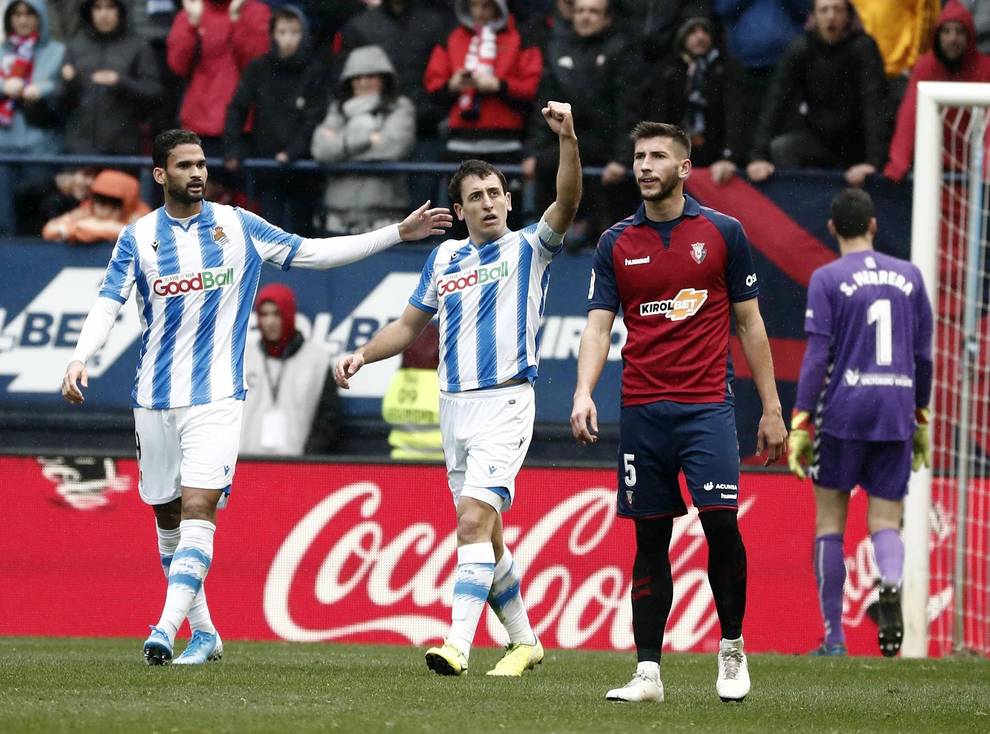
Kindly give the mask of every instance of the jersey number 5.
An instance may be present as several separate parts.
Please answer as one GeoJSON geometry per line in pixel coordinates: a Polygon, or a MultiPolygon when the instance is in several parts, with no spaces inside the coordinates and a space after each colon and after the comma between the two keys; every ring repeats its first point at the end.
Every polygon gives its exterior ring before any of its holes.
{"type": "Polygon", "coordinates": [[[868,324],[875,324],[876,340],[876,365],[885,366],[892,364],[892,321],[891,302],[887,299],[877,299],[870,306],[867,312],[867,318],[868,324]]]}
{"type": "Polygon", "coordinates": [[[633,463],[635,458],[635,454],[623,453],[624,477],[624,482],[627,487],[635,487],[637,479],[635,467],[633,463]]]}

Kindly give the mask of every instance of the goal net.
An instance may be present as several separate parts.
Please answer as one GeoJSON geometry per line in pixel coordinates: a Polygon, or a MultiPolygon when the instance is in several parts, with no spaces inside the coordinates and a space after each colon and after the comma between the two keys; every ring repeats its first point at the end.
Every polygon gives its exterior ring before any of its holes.
{"type": "Polygon", "coordinates": [[[990,137],[990,84],[924,83],[919,86],[912,235],[912,260],[921,268],[933,303],[935,330],[933,350],[935,365],[932,401],[932,469],[914,476],[905,516],[905,545],[909,548],[905,579],[905,655],[943,655],[967,652],[990,656],[990,241],[990,137]]]}

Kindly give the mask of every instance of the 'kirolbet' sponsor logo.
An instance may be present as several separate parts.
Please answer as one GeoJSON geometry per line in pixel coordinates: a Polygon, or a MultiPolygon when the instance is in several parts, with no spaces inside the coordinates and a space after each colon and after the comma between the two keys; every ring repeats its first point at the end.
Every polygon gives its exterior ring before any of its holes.
{"type": "Polygon", "coordinates": [[[200,272],[173,275],[156,278],[152,283],[152,290],[156,295],[166,297],[184,295],[196,292],[213,290],[231,285],[234,281],[234,267],[219,267],[204,270],[200,272]]]}
{"type": "Polygon", "coordinates": [[[696,290],[692,288],[683,288],[671,299],[640,303],[640,316],[664,315],[668,320],[677,321],[686,319],[696,314],[707,299],[708,294],[707,290],[696,290]]]}

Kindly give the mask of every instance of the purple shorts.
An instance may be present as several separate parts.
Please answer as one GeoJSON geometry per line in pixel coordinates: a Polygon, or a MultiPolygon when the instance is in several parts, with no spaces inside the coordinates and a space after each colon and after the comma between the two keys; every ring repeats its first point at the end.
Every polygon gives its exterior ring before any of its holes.
{"type": "Polygon", "coordinates": [[[816,485],[820,487],[849,492],[858,484],[871,496],[898,502],[905,497],[911,471],[912,441],[867,441],[837,438],[821,432],[818,437],[814,459],[809,473],[816,485]]]}

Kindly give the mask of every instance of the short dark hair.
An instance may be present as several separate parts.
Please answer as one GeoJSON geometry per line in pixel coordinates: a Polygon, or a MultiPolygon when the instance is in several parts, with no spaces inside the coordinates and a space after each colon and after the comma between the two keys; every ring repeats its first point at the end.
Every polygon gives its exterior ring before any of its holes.
{"type": "Polygon", "coordinates": [[[851,238],[866,234],[869,228],[869,222],[875,216],[873,203],[870,195],[861,189],[855,188],[847,188],[835,196],[831,203],[831,220],[838,235],[844,238],[851,238]]]}
{"type": "Polygon", "coordinates": [[[464,179],[470,176],[475,176],[483,178],[493,175],[497,175],[504,193],[507,189],[507,182],[503,173],[493,165],[485,161],[474,159],[470,159],[462,162],[460,166],[451,177],[448,188],[448,196],[453,203],[462,204],[461,186],[464,179]]]}
{"type": "Polygon", "coordinates": [[[158,134],[153,141],[152,153],[153,165],[157,168],[166,168],[168,156],[175,147],[185,144],[192,144],[202,147],[202,140],[197,134],[189,130],[181,129],[171,129],[158,134]]]}
{"type": "Polygon", "coordinates": [[[671,139],[678,143],[685,151],[687,159],[691,154],[691,142],[685,131],[676,125],[650,121],[640,121],[633,129],[629,135],[634,144],[640,140],[659,137],[671,139]]]}

